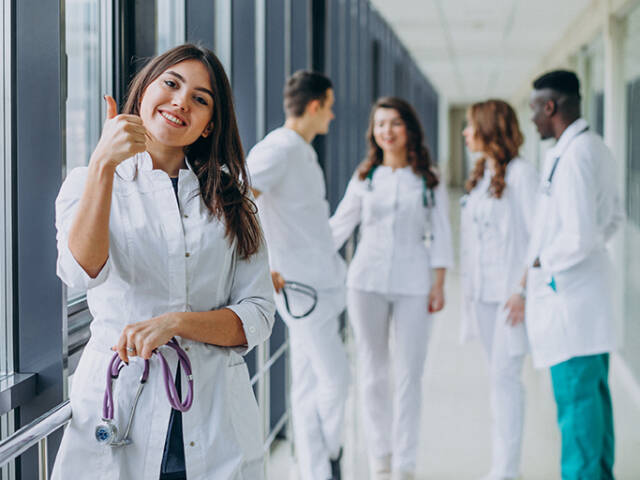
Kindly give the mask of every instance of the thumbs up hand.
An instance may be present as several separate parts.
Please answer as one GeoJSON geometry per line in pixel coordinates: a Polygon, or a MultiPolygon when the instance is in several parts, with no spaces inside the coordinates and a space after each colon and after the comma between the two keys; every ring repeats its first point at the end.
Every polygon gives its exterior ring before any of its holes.
{"type": "Polygon", "coordinates": [[[140,117],[135,115],[122,114],[118,115],[116,103],[112,96],[107,95],[104,97],[107,104],[107,113],[101,136],[97,146],[92,155],[91,162],[103,162],[114,168],[122,162],[136,154],[146,150],[147,132],[140,117]]]}

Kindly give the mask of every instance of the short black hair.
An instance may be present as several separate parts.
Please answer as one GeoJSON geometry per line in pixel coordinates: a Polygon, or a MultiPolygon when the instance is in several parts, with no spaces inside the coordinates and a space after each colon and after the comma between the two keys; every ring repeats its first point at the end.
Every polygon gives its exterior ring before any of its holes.
{"type": "Polygon", "coordinates": [[[321,103],[326,99],[328,89],[332,88],[332,83],[330,79],[321,73],[317,72],[302,70],[298,70],[287,79],[284,90],[284,107],[285,111],[288,116],[299,117],[303,115],[307,106],[311,101],[320,99],[321,103]]]}
{"type": "Polygon", "coordinates": [[[537,90],[550,89],[565,95],[580,98],[580,83],[578,77],[573,71],[563,70],[555,70],[546,73],[538,77],[533,83],[533,88],[537,90]]]}

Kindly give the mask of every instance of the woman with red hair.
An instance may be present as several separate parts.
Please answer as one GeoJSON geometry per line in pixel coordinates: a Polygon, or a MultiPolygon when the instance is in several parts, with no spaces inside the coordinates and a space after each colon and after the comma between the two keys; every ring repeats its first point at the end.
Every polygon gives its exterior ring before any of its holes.
{"type": "Polygon", "coordinates": [[[468,149],[479,155],[466,183],[467,196],[463,197],[462,221],[461,263],[463,282],[463,307],[462,340],[479,337],[486,353],[490,368],[492,420],[492,468],[485,480],[501,480],[514,479],[519,476],[524,410],[524,390],[521,379],[522,362],[528,349],[526,334],[522,318],[508,318],[506,307],[511,296],[525,296],[520,281],[528,245],[538,180],[537,172],[533,166],[518,156],[523,139],[515,112],[509,104],[500,100],[490,100],[471,105],[467,113],[467,125],[463,133],[468,149]]]}

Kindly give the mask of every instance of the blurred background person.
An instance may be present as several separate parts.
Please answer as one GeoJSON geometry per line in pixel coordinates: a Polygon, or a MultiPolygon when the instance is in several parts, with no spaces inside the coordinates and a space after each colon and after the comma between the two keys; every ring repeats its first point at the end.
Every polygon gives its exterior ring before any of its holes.
{"type": "Polygon", "coordinates": [[[468,194],[463,197],[461,217],[461,261],[463,296],[462,341],[478,337],[486,354],[490,370],[492,423],[492,469],[483,479],[490,480],[516,479],[519,475],[524,414],[525,393],[521,378],[523,360],[528,348],[523,316],[507,318],[506,304],[511,297],[524,298],[525,292],[520,283],[530,235],[538,178],[534,166],[518,156],[523,139],[515,112],[509,104],[500,100],[489,100],[471,105],[467,112],[467,124],[463,134],[468,150],[479,155],[465,185],[468,194]]]}
{"type": "Polygon", "coordinates": [[[447,194],[423,141],[423,129],[412,106],[400,98],[386,97],[378,100],[372,107],[367,135],[369,152],[350,182],[343,198],[330,222],[337,249],[345,242],[356,226],[360,225],[360,240],[347,277],[347,306],[355,336],[363,410],[372,477],[376,479],[414,479],[419,432],[421,400],[421,382],[431,326],[431,315],[444,307],[444,283],[446,269],[452,266],[453,258],[447,194]]]}

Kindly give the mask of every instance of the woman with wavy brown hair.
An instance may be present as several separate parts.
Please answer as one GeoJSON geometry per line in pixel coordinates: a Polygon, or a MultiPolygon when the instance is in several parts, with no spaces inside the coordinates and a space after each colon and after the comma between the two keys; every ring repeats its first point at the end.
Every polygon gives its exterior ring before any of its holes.
{"type": "Polygon", "coordinates": [[[490,480],[516,479],[519,475],[521,444],[524,415],[524,390],[521,380],[522,363],[527,350],[527,341],[524,325],[507,318],[506,306],[512,295],[525,296],[519,283],[528,245],[538,178],[533,166],[518,156],[523,139],[515,112],[510,105],[499,99],[472,104],[467,113],[467,125],[463,133],[468,149],[479,155],[466,183],[467,196],[463,197],[462,221],[461,264],[463,279],[463,310],[462,339],[480,338],[489,362],[491,383],[492,427],[492,469],[485,479],[490,480]]]}
{"type": "Polygon", "coordinates": [[[421,383],[431,323],[431,315],[444,307],[443,287],[445,272],[453,263],[447,194],[423,141],[423,132],[415,111],[406,101],[388,96],[378,100],[372,107],[367,135],[370,152],[355,173],[340,204],[330,222],[336,246],[340,247],[351,234],[356,226],[360,224],[360,241],[348,271],[347,286],[347,306],[355,337],[358,359],[359,375],[372,478],[379,479],[413,479],[418,444],[421,397],[421,383]]]}

